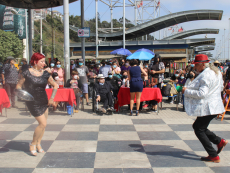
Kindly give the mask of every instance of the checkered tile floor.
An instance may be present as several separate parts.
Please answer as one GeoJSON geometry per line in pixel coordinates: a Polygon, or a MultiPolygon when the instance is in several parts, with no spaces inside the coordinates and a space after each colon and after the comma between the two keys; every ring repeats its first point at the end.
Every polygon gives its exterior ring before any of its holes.
{"type": "MultiPolygon", "coordinates": [[[[214,173],[225,173],[230,172],[230,144],[225,147],[224,151],[220,155],[221,163],[205,163],[199,160],[201,156],[207,156],[207,154],[193,132],[192,125],[194,121],[194,117],[190,117],[180,110],[176,112],[175,105],[163,104],[163,109],[158,115],[150,112],[143,112],[137,117],[130,117],[127,113],[117,114],[110,116],[98,116],[92,113],[89,106],[85,111],[80,111],[72,117],[67,116],[62,112],[50,113],[48,120],[48,125],[42,143],[43,149],[47,152],[44,154],[40,154],[36,157],[31,156],[28,150],[28,146],[37,123],[33,117],[29,117],[23,108],[22,102],[20,110],[12,109],[8,110],[8,118],[0,117],[0,172],[3,173],[44,173],[64,173],[68,172],[79,173],[177,173],[214,173]]],[[[228,114],[222,123],[220,119],[212,121],[209,128],[218,135],[230,141],[230,117],[228,114]]]]}

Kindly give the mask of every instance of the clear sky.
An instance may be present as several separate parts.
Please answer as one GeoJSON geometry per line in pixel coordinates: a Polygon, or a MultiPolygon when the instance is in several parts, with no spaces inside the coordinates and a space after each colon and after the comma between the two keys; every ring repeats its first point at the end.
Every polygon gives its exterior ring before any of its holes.
{"type": "MultiPolygon", "coordinates": [[[[177,26],[182,27],[186,30],[198,29],[205,28],[209,28],[220,29],[219,35],[213,34],[207,34],[208,38],[216,38],[216,47],[214,51],[211,51],[215,57],[221,46],[222,50],[222,58],[230,59],[229,34],[229,30],[230,22],[229,24],[230,12],[230,0],[161,0],[161,4],[170,11],[165,10],[165,8],[161,8],[161,16],[169,14],[169,11],[172,13],[183,11],[192,10],[206,9],[219,10],[224,10],[223,16],[221,21],[210,20],[204,21],[195,21],[183,23],[177,26]],[[225,28],[225,54],[223,44],[219,44],[222,42],[222,38],[224,34],[224,30],[225,28]]],[[[95,0],[85,0],[85,19],[87,20],[95,17],[95,0]]],[[[101,21],[110,21],[110,11],[109,7],[102,2],[98,0],[98,11],[101,17],[101,21]]],[[[70,4],[69,7],[70,11],[70,15],[80,15],[81,11],[80,10],[80,0],[70,4]]],[[[113,11],[113,19],[120,19],[123,15],[123,7],[116,7],[113,11]]],[[[126,7],[126,18],[133,22],[134,22],[134,7],[126,7]]],[[[63,13],[63,5],[52,9],[63,13]]],[[[198,35],[190,37],[188,38],[204,38],[206,35],[198,35]]],[[[150,17],[145,11],[144,16],[145,18],[150,17]]],[[[148,13],[153,13],[153,9],[149,8],[148,13]]],[[[158,31],[155,38],[159,38],[159,33],[158,31]]],[[[171,33],[171,31],[167,31],[168,37],[171,33]]],[[[109,4],[110,0],[103,0],[109,4]]],[[[120,0],[120,5],[122,5],[123,0],[120,0]]],[[[127,0],[126,1],[127,5],[131,3],[127,0]]],[[[163,38],[163,30],[160,37],[163,38]]],[[[144,1],[144,5],[148,2],[144,1]]],[[[165,34],[166,37],[166,31],[165,34]]],[[[133,1],[135,0],[130,0],[133,1]]]]}

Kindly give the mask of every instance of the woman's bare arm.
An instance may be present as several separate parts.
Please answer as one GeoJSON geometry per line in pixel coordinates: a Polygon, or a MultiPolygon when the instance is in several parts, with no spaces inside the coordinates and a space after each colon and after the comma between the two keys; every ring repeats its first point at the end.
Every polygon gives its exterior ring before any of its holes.
{"type": "Polygon", "coordinates": [[[21,78],[18,82],[16,86],[16,89],[22,89],[22,87],[25,81],[25,79],[22,75],[21,78]]]}
{"type": "Polygon", "coordinates": [[[140,67],[141,71],[144,76],[147,76],[147,74],[142,67],[140,67]]]}

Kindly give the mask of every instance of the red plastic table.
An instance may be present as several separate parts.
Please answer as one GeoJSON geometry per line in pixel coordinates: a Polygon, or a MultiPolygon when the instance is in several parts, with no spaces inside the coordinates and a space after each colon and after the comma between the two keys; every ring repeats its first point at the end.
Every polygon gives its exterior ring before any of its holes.
{"type": "MultiPolygon", "coordinates": [[[[76,98],[74,92],[72,88],[60,88],[62,89],[58,89],[56,95],[54,99],[54,101],[63,102],[68,102],[72,107],[74,103],[75,106],[76,104],[76,98]]],[[[50,98],[52,94],[52,90],[54,89],[46,89],[46,91],[48,99],[50,99],[50,98]]]]}
{"type": "Polygon", "coordinates": [[[10,101],[8,96],[5,90],[6,89],[0,89],[0,111],[2,116],[2,109],[5,108],[9,108],[10,106],[10,101]]]}
{"type": "MultiPolygon", "coordinates": [[[[146,101],[155,100],[159,103],[160,102],[162,102],[162,96],[161,92],[159,88],[143,88],[143,90],[140,100],[140,102],[146,101]]],[[[130,98],[131,100],[130,92],[130,88],[120,88],[117,98],[118,98],[118,104],[120,108],[121,106],[130,104],[130,98]]],[[[136,99],[135,97],[134,103],[136,103],[136,99]]]]}

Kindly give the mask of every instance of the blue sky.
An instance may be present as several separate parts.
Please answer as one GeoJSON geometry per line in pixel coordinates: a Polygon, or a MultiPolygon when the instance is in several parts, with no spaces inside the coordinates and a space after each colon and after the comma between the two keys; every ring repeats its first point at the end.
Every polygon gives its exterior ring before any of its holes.
{"type": "MultiPolygon", "coordinates": [[[[213,21],[215,20],[207,21],[195,21],[179,24],[179,28],[181,26],[186,30],[196,29],[203,28],[209,28],[220,29],[220,33],[218,35],[214,34],[209,34],[207,38],[216,38],[216,49],[210,52],[215,56],[220,49],[220,39],[221,41],[224,34],[224,30],[225,28],[225,58],[230,59],[230,55],[228,44],[230,36],[228,38],[229,32],[229,28],[230,22],[229,24],[230,12],[230,0],[172,0],[161,0],[161,4],[162,4],[172,13],[189,10],[207,9],[220,10],[224,10],[223,16],[221,21],[213,21]]],[[[85,0],[85,19],[87,20],[95,17],[95,0],[85,0]]],[[[99,1],[98,4],[98,11],[100,14],[102,20],[110,21],[110,11],[108,6],[99,1]]],[[[81,11],[80,10],[80,1],[77,1],[70,4],[69,7],[70,11],[70,15],[80,15],[81,11]]],[[[113,19],[120,19],[123,15],[123,7],[118,7],[113,10],[113,19]]],[[[134,22],[134,7],[126,7],[126,18],[134,22]]],[[[52,9],[63,13],[63,5],[52,9]]],[[[170,13],[161,8],[161,16],[169,14],[170,13]]],[[[206,35],[198,35],[190,37],[188,38],[204,38],[206,35]]],[[[153,12],[152,9],[148,9],[149,14],[153,12]]],[[[171,35],[171,31],[167,31],[167,35],[171,35]]],[[[224,50],[222,46],[222,52],[223,52],[222,56],[224,57],[224,50]]],[[[159,33],[158,31],[155,38],[159,37],[159,33]]],[[[127,0],[126,1],[127,5],[131,3],[127,0]]],[[[144,13],[144,16],[147,17],[147,13],[144,13]]],[[[121,4],[124,0],[119,0],[121,4]]],[[[110,3],[107,0],[103,1],[110,3]]],[[[163,34],[163,30],[161,36],[161,38],[163,34]]]]}

